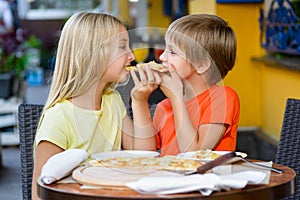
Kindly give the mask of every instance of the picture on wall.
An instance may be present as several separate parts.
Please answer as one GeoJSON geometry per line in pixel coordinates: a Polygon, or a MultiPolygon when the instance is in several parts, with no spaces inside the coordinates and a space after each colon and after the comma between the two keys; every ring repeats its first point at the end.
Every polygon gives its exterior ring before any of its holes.
{"type": "Polygon", "coordinates": [[[217,0],[217,3],[259,3],[263,2],[263,0],[217,0]]]}

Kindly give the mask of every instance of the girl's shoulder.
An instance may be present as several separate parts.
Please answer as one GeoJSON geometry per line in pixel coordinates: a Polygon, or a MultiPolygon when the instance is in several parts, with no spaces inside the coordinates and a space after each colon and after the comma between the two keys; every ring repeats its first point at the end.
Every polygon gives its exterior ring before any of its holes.
{"type": "Polygon", "coordinates": [[[47,109],[44,113],[45,115],[49,115],[53,116],[54,115],[59,116],[63,115],[63,114],[66,110],[70,110],[72,107],[72,103],[67,100],[63,100],[63,101],[57,103],[53,106],[52,107],[47,109]]]}

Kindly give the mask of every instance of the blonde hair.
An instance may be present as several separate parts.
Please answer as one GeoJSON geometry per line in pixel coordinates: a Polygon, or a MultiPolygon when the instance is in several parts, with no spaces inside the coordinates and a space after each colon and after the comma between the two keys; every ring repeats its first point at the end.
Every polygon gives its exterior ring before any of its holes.
{"type": "Polygon", "coordinates": [[[107,66],[111,59],[110,54],[111,43],[113,42],[113,38],[120,32],[120,26],[124,26],[120,20],[110,15],[101,13],[83,12],[75,14],[68,19],[62,30],[57,50],[55,68],[49,94],[44,110],[48,109],[60,101],[80,95],[86,91],[91,85],[100,79],[107,66]]]}
{"type": "Polygon", "coordinates": [[[204,58],[210,58],[211,66],[209,69],[209,74],[206,81],[210,84],[214,84],[223,79],[234,66],[236,57],[236,51],[237,47],[235,34],[231,27],[230,28],[226,22],[218,16],[207,14],[196,14],[192,15],[188,15],[175,20],[169,27],[166,33],[166,40],[169,41],[184,52],[187,60],[195,67],[199,66],[204,58]]]}

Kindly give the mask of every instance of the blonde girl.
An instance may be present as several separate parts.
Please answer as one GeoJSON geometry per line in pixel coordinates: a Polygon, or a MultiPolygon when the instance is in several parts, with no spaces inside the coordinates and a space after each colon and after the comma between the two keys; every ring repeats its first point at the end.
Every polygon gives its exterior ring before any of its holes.
{"type": "Polygon", "coordinates": [[[121,21],[111,15],[105,14],[86,12],[82,12],[73,15],[66,23],[62,30],[58,46],[54,73],[48,99],[45,105],[40,121],[35,140],[33,183],[32,193],[33,199],[37,199],[36,190],[36,181],[40,174],[43,166],[50,157],[68,149],[84,149],[89,155],[100,152],[133,148],[133,123],[127,115],[125,107],[120,95],[114,88],[115,84],[127,80],[129,73],[124,67],[130,66],[130,62],[135,58],[129,47],[129,39],[127,31],[121,21]]]}

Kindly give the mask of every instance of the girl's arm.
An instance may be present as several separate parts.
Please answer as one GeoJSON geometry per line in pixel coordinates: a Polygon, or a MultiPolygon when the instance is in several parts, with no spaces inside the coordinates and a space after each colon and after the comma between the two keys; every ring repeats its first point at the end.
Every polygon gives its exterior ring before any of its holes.
{"type": "Polygon", "coordinates": [[[134,141],[133,132],[133,122],[129,116],[127,115],[125,115],[124,119],[123,117],[122,128],[122,148],[126,150],[133,150],[134,141]]]}
{"type": "Polygon", "coordinates": [[[142,67],[138,66],[139,75],[140,77],[138,78],[135,72],[131,70],[131,75],[133,79],[135,85],[131,92],[132,102],[133,119],[134,125],[134,141],[133,148],[136,149],[152,150],[156,150],[155,130],[154,130],[151,117],[149,108],[148,101],[150,95],[158,86],[161,82],[161,79],[158,73],[152,71],[149,66],[142,67]]]}
{"type": "Polygon", "coordinates": [[[39,198],[37,195],[37,187],[36,189],[37,180],[40,176],[43,165],[45,164],[50,157],[56,154],[64,151],[64,150],[50,142],[46,141],[41,141],[38,145],[35,151],[34,164],[33,174],[32,183],[32,199],[34,200],[38,200],[39,198]]]}

